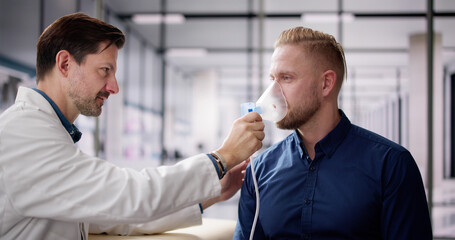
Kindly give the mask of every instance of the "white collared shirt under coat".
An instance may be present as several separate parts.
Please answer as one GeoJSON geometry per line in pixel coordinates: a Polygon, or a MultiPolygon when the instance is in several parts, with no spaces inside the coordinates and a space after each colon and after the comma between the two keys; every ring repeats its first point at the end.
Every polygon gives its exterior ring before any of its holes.
{"type": "Polygon", "coordinates": [[[219,195],[221,190],[217,174],[211,161],[204,153],[182,161],[174,166],[164,166],[156,168],[148,168],[141,171],[118,167],[104,160],[83,153],[75,144],[61,123],[56,113],[46,99],[32,89],[21,87],[18,92],[16,103],[0,116],[0,239],[36,239],[57,240],[87,238],[89,224],[94,232],[108,232],[120,234],[154,233],[201,223],[201,215],[198,203],[219,195]]]}

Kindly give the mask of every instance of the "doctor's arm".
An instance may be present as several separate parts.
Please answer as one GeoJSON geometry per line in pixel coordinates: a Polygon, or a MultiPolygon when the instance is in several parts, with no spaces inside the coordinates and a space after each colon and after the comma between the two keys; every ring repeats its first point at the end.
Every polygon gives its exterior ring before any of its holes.
{"type": "MultiPolygon", "coordinates": [[[[100,234],[104,233],[112,235],[139,235],[160,233],[180,228],[183,228],[201,224],[201,213],[198,205],[194,205],[163,217],[156,220],[138,224],[90,224],[89,232],[92,234],[100,234]]],[[[226,175],[220,180],[221,186],[221,196],[209,199],[201,204],[201,205],[204,210],[216,203],[230,199],[240,188],[243,182],[244,174],[248,161],[244,161],[226,173],[226,175]]]]}
{"type": "MultiPolygon", "coordinates": [[[[216,203],[229,199],[241,188],[247,165],[249,161],[247,160],[231,167],[239,159],[248,159],[251,154],[262,146],[261,142],[264,137],[263,130],[264,126],[258,114],[252,113],[239,119],[234,123],[228,136],[221,147],[217,151],[225,158],[229,169],[224,177],[220,180],[221,188],[221,195],[202,202],[201,205],[202,209],[206,209],[216,203]]],[[[152,221],[138,224],[90,224],[90,233],[100,234],[101,233],[129,235],[154,234],[180,228],[201,224],[201,213],[199,205],[194,205],[152,221]]]]}
{"type": "Polygon", "coordinates": [[[142,223],[130,224],[90,223],[89,228],[89,234],[102,234],[104,233],[110,235],[136,235],[155,234],[164,232],[180,228],[183,228],[202,224],[202,220],[200,215],[200,209],[198,205],[193,205],[195,206],[188,207],[155,220],[142,223]]]}

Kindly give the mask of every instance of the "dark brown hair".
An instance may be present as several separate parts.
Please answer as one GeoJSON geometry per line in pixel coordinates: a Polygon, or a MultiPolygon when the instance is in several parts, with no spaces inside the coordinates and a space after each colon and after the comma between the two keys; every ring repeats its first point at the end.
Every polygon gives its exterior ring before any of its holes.
{"type": "Polygon", "coordinates": [[[55,57],[60,50],[67,50],[80,65],[86,55],[98,52],[100,43],[108,41],[109,43],[106,48],[114,43],[119,49],[122,48],[125,42],[125,36],[119,29],[98,19],[94,18],[82,13],[74,13],[62,17],[58,19],[44,30],[39,39],[37,45],[37,59],[36,64],[37,78],[37,82],[47,74],[52,69],[56,62],[55,57]]]}

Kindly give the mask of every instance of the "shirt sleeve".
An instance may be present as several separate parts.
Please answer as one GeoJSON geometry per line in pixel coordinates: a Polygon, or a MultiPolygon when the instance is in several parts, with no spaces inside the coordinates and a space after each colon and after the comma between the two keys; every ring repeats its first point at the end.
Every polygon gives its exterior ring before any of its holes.
{"type": "Polygon", "coordinates": [[[102,224],[90,224],[89,229],[90,234],[101,234],[105,233],[111,235],[134,235],[155,234],[164,232],[172,230],[179,228],[183,228],[202,224],[202,219],[198,205],[194,205],[163,217],[149,222],[137,224],[120,224],[116,225],[102,224]]]}
{"type": "MultiPolygon", "coordinates": [[[[238,219],[233,239],[238,240],[249,239],[254,219],[256,208],[256,198],[254,186],[251,171],[251,165],[249,165],[246,170],[244,181],[244,183],[242,186],[241,193],[238,210],[238,219]]],[[[265,239],[259,217],[256,225],[253,239],[265,239]]]]}
{"type": "Polygon", "coordinates": [[[381,219],[381,226],[383,239],[432,239],[432,231],[427,202],[421,175],[417,166],[412,156],[408,151],[392,154],[386,161],[384,168],[383,183],[383,205],[381,219]]]}
{"type": "Polygon", "coordinates": [[[221,186],[212,162],[206,154],[200,154],[181,161],[175,165],[146,168],[141,171],[125,168],[121,168],[101,159],[87,155],[75,146],[72,140],[57,118],[51,117],[40,111],[29,111],[25,113],[19,113],[10,120],[0,134],[0,163],[2,167],[2,178],[5,194],[17,213],[24,216],[74,222],[121,224],[141,223],[158,219],[216,196],[220,196],[221,186]]]}

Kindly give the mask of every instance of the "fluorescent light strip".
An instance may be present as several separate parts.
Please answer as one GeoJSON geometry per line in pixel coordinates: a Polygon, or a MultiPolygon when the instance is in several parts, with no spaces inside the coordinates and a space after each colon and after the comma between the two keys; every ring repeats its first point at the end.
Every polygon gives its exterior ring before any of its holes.
{"type": "Polygon", "coordinates": [[[132,21],[138,24],[159,24],[163,22],[167,24],[181,24],[185,22],[185,17],[181,14],[168,14],[164,15],[158,14],[134,14],[132,17],[132,21]]]}
{"type": "Polygon", "coordinates": [[[342,13],[341,16],[335,13],[303,13],[301,17],[302,21],[310,23],[334,23],[340,21],[340,19],[344,22],[352,22],[355,18],[356,17],[352,14],[348,13],[342,13]]]}
{"type": "Polygon", "coordinates": [[[207,55],[207,49],[201,48],[176,48],[174,49],[168,49],[166,52],[166,56],[171,57],[202,57],[207,55]]]}

